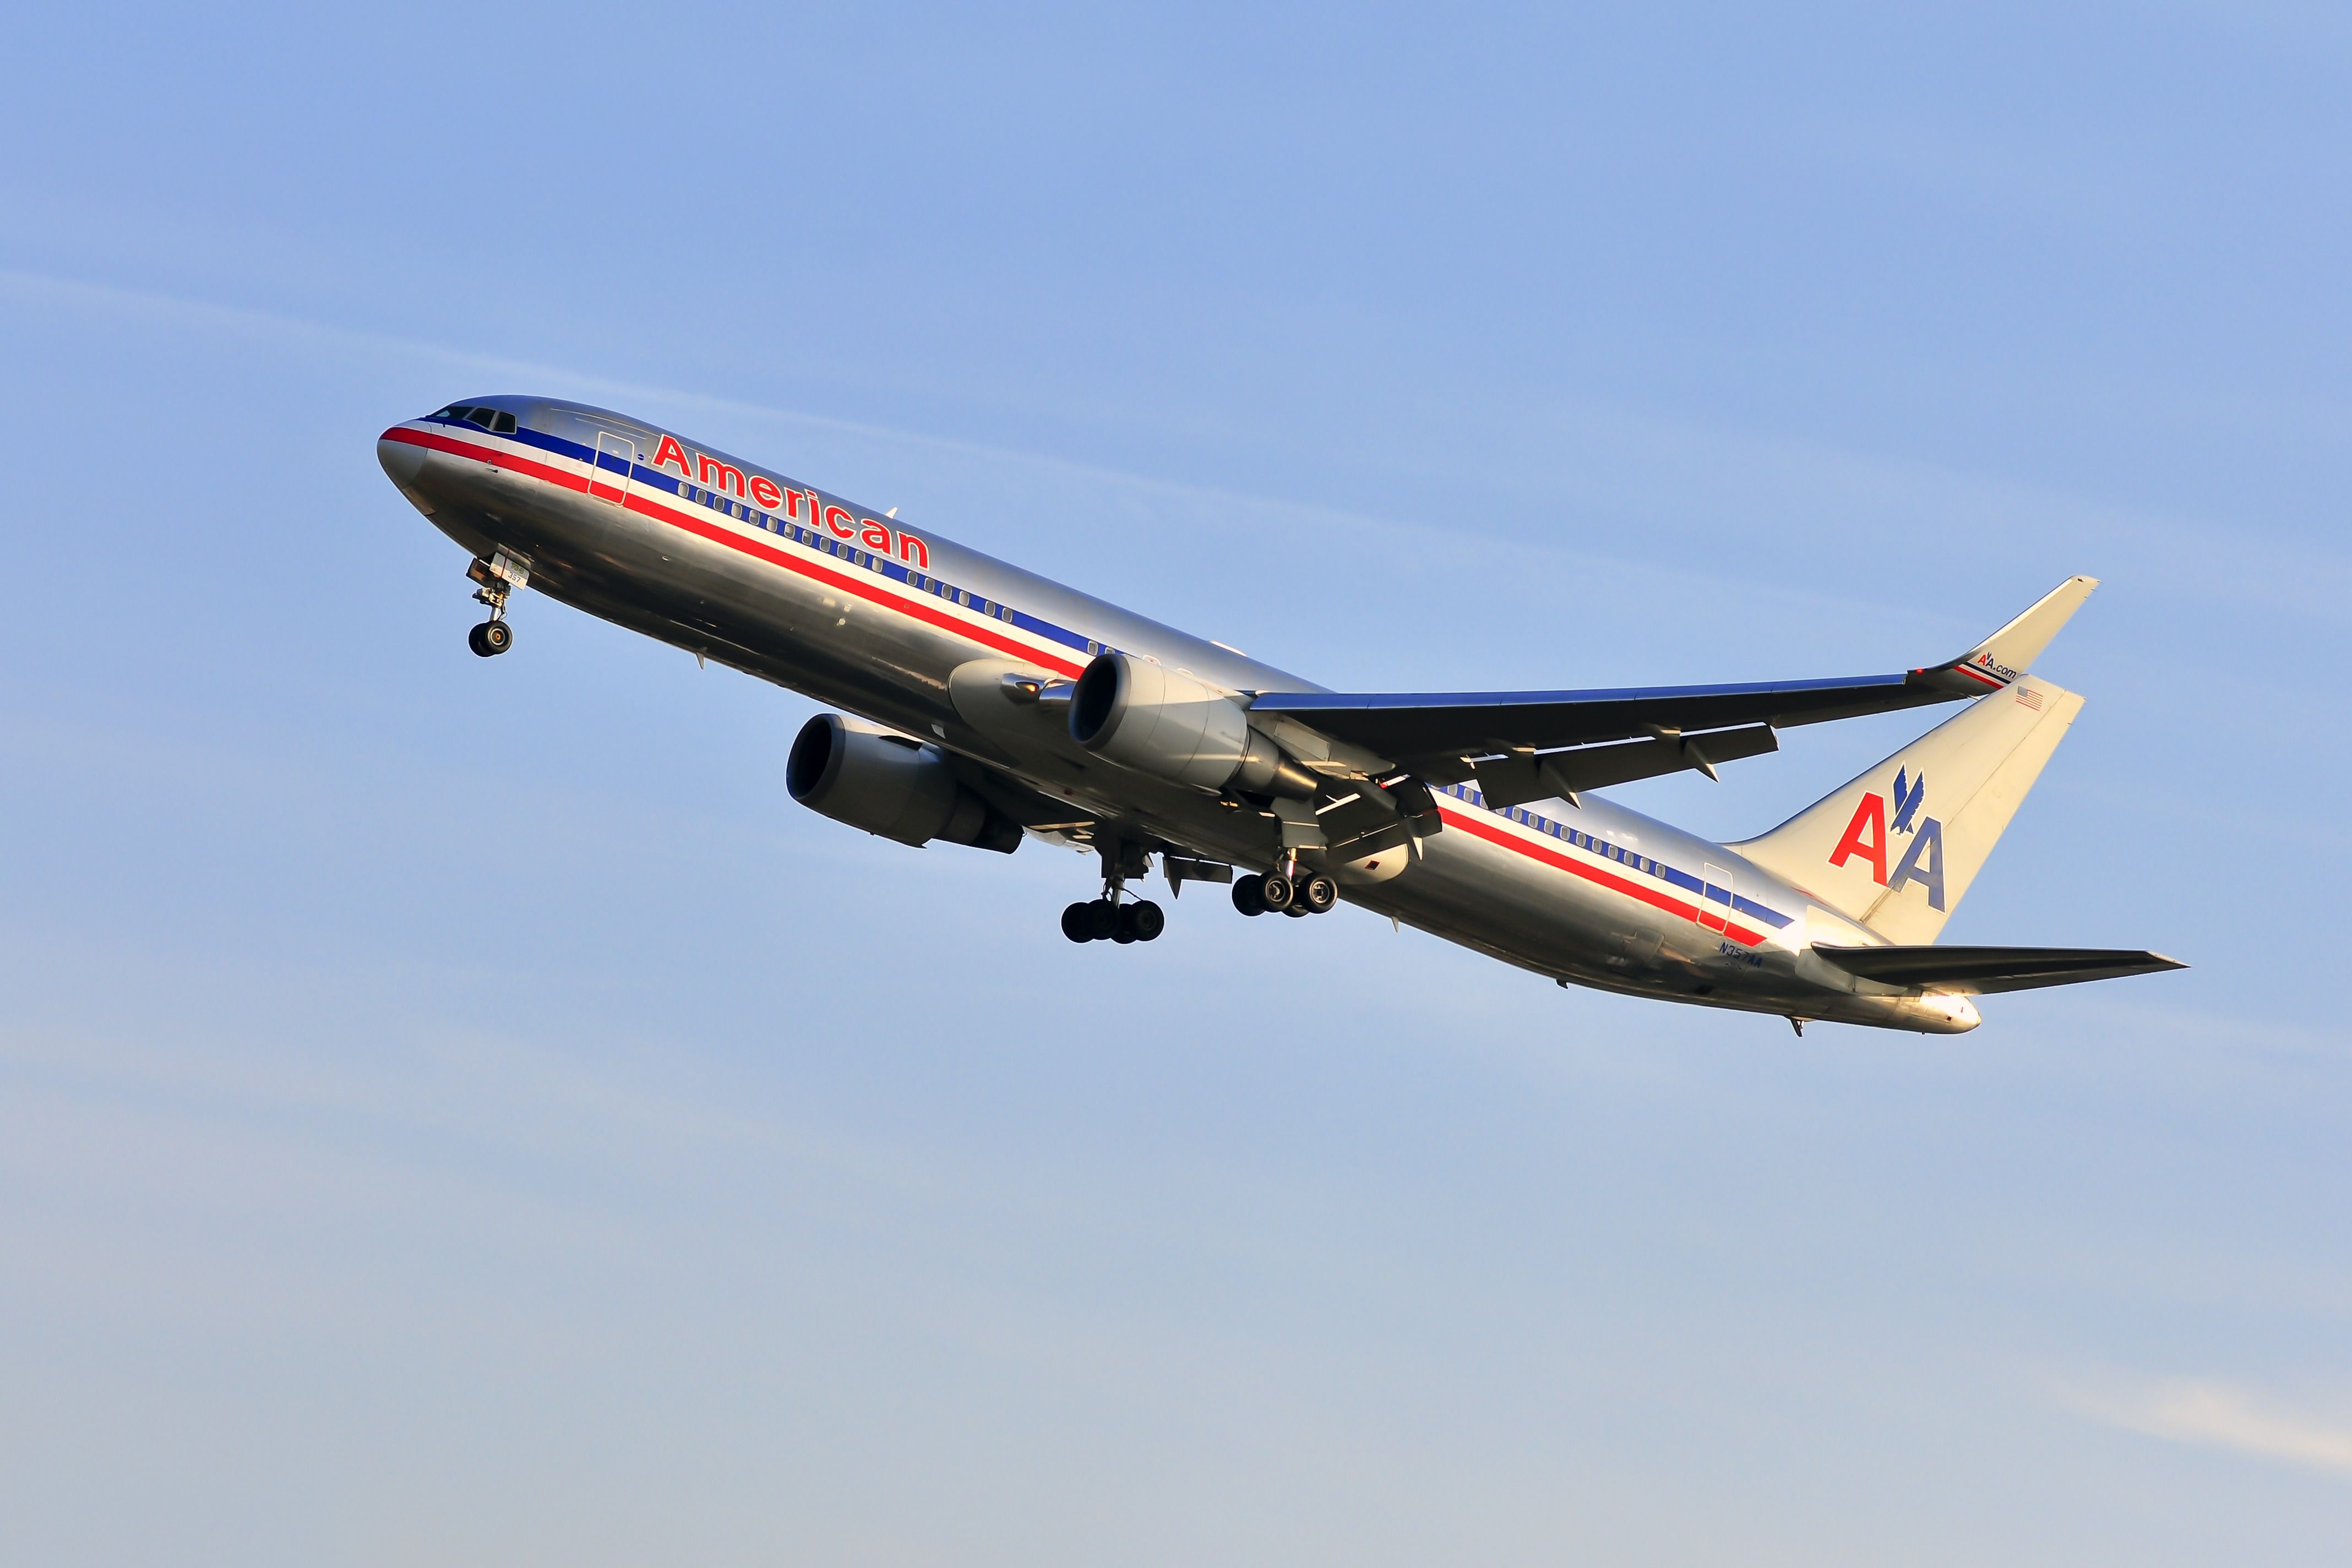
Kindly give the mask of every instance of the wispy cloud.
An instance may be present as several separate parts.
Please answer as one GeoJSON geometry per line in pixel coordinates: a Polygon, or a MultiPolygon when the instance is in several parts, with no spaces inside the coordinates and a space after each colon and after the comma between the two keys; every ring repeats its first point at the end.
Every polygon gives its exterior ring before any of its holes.
{"type": "Polygon", "coordinates": [[[2352,1423],[2336,1422],[2287,1410],[2273,1400],[2239,1385],[2217,1380],[2171,1378],[2126,1383],[2119,1379],[2094,1389],[2073,1387],[2065,1391],[2066,1401],[2083,1415],[2118,1427],[2178,1443],[2227,1449],[2352,1478],[2352,1423]]]}
{"type": "MultiPolygon", "coordinates": [[[[572,367],[462,349],[432,341],[340,326],[284,313],[0,267],[0,300],[231,333],[377,361],[423,363],[605,405],[711,413],[742,425],[817,431],[1026,473],[1079,492],[1110,497],[1198,525],[1199,519],[1224,517],[1239,533],[1277,526],[1289,538],[1319,531],[1331,550],[1362,551],[1368,540],[1380,539],[1399,551],[1423,547],[1425,525],[1312,501],[1257,495],[1210,483],[1113,468],[1030,449],[1009,447],[920,430],[869,423],[655,384],[596,375],[572,367]]],[[[1664,592],[1687,592],[1695,582],[1717,582],[1749,597],[1774,596],[1802,611],[1862,614],[1874,607],[1868,597],[1817,586],[1773,590],[1736,571],[1712,572],[1703,563],[1680,559],[1669,569],[1637,551],[1617,556],[1581,541],[1573,549],[1515,543],[1509,547],[1550,562],[1555,572],[1586,569],[1601,561],[1664,592]]],[[[1454,523],[1456,541],[1478,537],[1467,524],[1454,523]]],[[[1694,430],[1678,438],[1701,443],[1705,434],[1694,430]]],[[[1580,415],[1587,423],[1601,422],[1599,410],[1580,415]]],[[[1505,542],[1488,537],[1487,548],[1504,548],[1505,542]]]]}
{"type": "MultiPolygon", "coordinates": [[[[1759,507],[1802,519],[1810,534],[1869,529],[1893,514],[1974,527],[1989,517],[2142,561],[2154,552],[2195,564],[2173,584],[2190,597],[2334,616],[2352,584],[2352,560],[2317,540],[2282,540],[2095,501],[1994,476],[1964,473],[1904,459],[1580,401],[1533,414],[1499,407],[1479,413],[1479,428],[1508,432],[1506,447],[1565,453],[1563,481],[1593,486],[1612,508],[1650,505],[1665,475],[1690,512],[1727,514],[1759,507]],[[1639,456],[1630,464],[1601,460],[1610,452],[1639,456]],[[1616,473],[1614,489],[1593,478],[1616,473]]],[[[1045,474],[1207,514],[1240,510],[1360,536],[1367,532],[1419,537],[1418,523],[1296,499],[1255,495],[1198,480],[1117,468],[1055,455],[637,381],[256,309],[0,267],[0,300],[135,317],[334,348],[347,354],[432,363],[593,402],[709,412],[747,424],[811,429],[1045,474]]],[[[1815,609],[1859,607],[1856,596],[1821,590],[1782,595],[1815,609]]],[[[1678,584],[1709,575],[1705,563],[1682,558],[1673,564],[1678,584]]],[[[1626,570],[1655,569],[1654,559],[1635,549],[1617,563],[1626,570]]],[[[2347,416],[2333,404],[2307,413],[2330,427],[2347,416]]],[[[1748,574],[1733,568],[1722,579],[1758,592],[1748,574]]],[[[1581,541],[1573,559],[1593,560],[1592,542],[1581,541]]],[[[1450,525],[1457,538],[1475,526],[1460,520],[1450,525]]]]}
{"type": "Polygon", "coordinates": [[[581,396],[625,402],[653,401],[677,407],[715,411],[747,421],[798,426],[909,445],[944,453],[1049,468],[1069,476],[1221,503],[1281,507],[1352,522],[1365,521],[1339,509],[1274,500],[1194,481],[1178,480],[923,431],[864,422],[656,384],[596,375],[567,366],[467,350],[435,342],[344,327],[256,308],[230,305],[0,267],[0,297],[152,319],[287,340],[333,345],[352,353],[431,362],[581,396]]]}

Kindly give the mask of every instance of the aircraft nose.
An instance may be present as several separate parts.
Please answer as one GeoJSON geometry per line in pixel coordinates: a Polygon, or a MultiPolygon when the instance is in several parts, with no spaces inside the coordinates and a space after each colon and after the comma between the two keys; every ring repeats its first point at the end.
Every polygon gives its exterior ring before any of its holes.
{"type": "Polygon", "coordinates": [[[424,447],[398,439],[403,431],[396,426],[379,438],[377,448],[379,463],[394,484],[404,489],[412,487],[423,467],[427,454],[424,447]]]}

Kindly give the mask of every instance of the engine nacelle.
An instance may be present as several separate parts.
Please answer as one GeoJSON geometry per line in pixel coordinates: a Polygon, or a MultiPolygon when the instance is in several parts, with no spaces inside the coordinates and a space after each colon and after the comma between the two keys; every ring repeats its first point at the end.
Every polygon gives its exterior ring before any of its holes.
{"type": "Polygon", "coordinates": [[[895,735],[854,727],[840,715],[826,713],[812,718],[797,735],[788,757],[787,790],[798,803],[847,825],[918,847],[936,838],[1010,854],[1019,847],[1023,829],[961,784],[945,755],[938,748],[895,735]]]}
{"type": "Polygon", "coordinates": [[[1069,732],[1076,743],[1118,764],[1205,790],[1221,790],[1230,785],[1255,793],[1312,797],[1318,782],[1248,723],[1244,707],[1234,698],[1188,675],[1121,653],[1104,653],[1090,662],[1077,681],[1070,702],[1069,732]]]}

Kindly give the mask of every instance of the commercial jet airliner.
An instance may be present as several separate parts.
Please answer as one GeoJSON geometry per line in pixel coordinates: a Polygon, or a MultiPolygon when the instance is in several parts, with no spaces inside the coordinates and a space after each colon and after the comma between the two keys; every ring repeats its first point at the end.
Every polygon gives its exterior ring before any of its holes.
{"type": "Polygon", "coordinates": [[[1886,675],[1711,686],[1453,693],[1334,692],[841,498],[623,416],[556,400],[501,395],[456,404],[384,431],[378,458],[407,500],[472,556],[467,573],[488,616],[469,636],[478,656],[509,650],[511,595],[526,588],[841,709],[808,721],[789,750],[784,783],[793,798],[835,821],[913,847],[937,842],[1009,853],[1031,837],[1098,854],[1102,892],[1063,911],[1071,942],[1151,942],[1167,918],[1137,887],[1156,865],[1169,884],[1224,884],[1242,915],[1305,918],[1349,902],[1569,984],[1754,1013],[1948,1034],[1978,1026],[1977,995],[2182,967],[2152,952],[1937,945],[1937,938],[2083,704],[2030,670],[2096,583],[2074,576],[1959,658],[1886,675]],[[1621,806],[1596,792],[1648,776],[1718,768],[1776,749],[1784,728],[1953,701],[1966,704],[1937,728],[1760,837],[1718,845],[1621,806]]]}

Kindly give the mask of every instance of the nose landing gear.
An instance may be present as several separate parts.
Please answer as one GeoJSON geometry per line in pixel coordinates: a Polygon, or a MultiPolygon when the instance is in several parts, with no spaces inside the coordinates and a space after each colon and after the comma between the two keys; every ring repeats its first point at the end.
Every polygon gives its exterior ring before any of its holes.
{"type": "Polygon", "coordinates": [[[504,616],[510,593],[526,585],[530,576],[528,563],[499,550],[487,562],[477,558],[468,565],[467,577],[478,585],[473,598],[488,608],[490,619],[469,629],[467,645],[477,656],[489,658],[510,649],[514,635],[504,616]]]}

